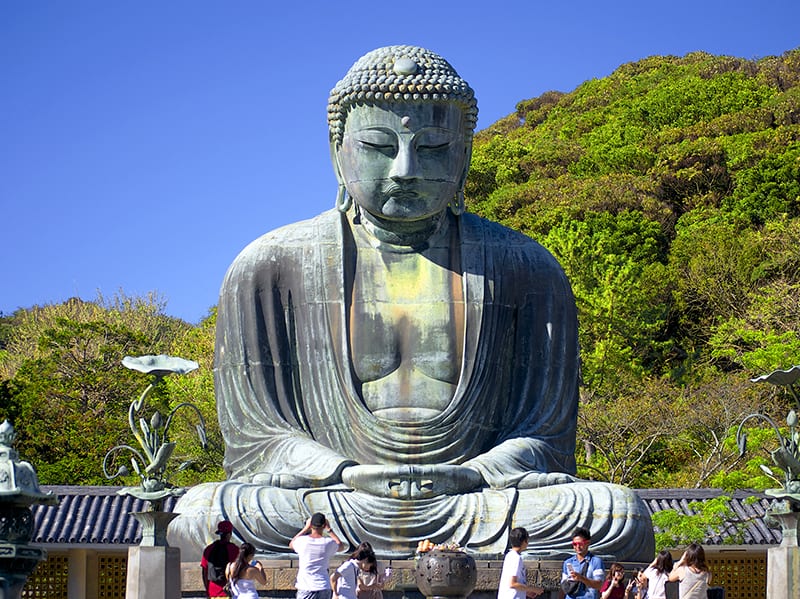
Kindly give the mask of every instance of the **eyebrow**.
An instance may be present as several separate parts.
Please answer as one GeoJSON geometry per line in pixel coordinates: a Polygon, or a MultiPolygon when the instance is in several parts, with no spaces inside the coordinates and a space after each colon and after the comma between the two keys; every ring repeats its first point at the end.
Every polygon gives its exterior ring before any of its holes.
{"type": "Polygon", "coordinates": [[[406,133],[410,132],[415,134],[418,133],[430,131],[436,131],[444,133],[449,133],[457,135],[461,132],[457,129],[447,128],[446,127],[434,126],[421,127],[415,131],[407,130],[399,130],[389,125],[370,125],[359,128],[350,130],[349,133],[357,133],[365,131],[382,131],[394,133],[406,133]]]}

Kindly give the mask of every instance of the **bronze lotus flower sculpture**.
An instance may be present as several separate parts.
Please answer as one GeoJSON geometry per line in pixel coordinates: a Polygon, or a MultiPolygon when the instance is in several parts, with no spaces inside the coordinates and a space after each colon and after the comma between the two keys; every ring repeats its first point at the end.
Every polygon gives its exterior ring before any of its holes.
{"type": "MultiPolygon", "coordinates": [[[[205,422],[198,408],[189,402],[183,402],[173,408],[165,419],[157,409],[148,420],[139,416],[137,428],[136,415],[144,409],[147,398],[162,378],[171,374],[186,374],[198,368],[197,362],[166,355],[147,355],[138,357],[126,357],[121,361],[124,367],[150,375],[154,378],[138,399],[132,400],[128,412],[129,426],[141,449],[126,445],[118,445],[109,450],[103,459],[103,473],[110,480],[131,474],[126,464],[121,465],[111,474],[108,469],[124,453],[130,454],[130,463],[133,470],[140,479],[140,485],[122,488],[118,493],[149,501],[154,511],[160,510],[164,499],[169,496],[181,496],[185,489],[172,486],[168,480],[170,473],[168,465],[177,444],[169,439],[170,427],[177,412],[184,409],[194,410],[199,420],[196,429],[201,446],[205,449],[207,442],[205,422]]],[[[183,462],[176,470],[183,470],[192,462],[183,462]]]]}
{"type": "MultiPolygon", "coordinates": [[[[762,420],[768,423],[774,430],[777,436],[779,444],[778,448],[770,453],[774,464],[784,472],[784,480],[782,489],[770,489],[765,492],[775,497],[786,500],[796,509],[800,509],[800,432],[798,428],[798,415],[796,409],[791,409],[786,418],[786,423],[788,427],[788,436],[784,436],[773,419],[766,415],[757,413],[748,416],[741,422],[737,431],[737,441],[741,456],[746,451],[747,437],[742,427],[748,420],[762,420]]],[[[768,382],[775,385],[787,387],[795,401],[796,408],[800,409],[800,397],[798,393],[797,384],[800,379],[800,365],[796,365],[787,370],[779,370],[751,379],[752,382],[768,382]]],[[[776,478],[772,470],[766,466],[762,466],[762,470],[769,475],[776,478]]]]}

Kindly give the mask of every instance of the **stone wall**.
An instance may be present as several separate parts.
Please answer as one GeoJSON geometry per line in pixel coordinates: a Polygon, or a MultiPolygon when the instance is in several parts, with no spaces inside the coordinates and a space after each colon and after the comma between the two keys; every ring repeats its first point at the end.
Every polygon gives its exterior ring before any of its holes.
{"type": "MultiPolygon", "coordinates": [[[[267,575],[268,584],[259,589],[262,596],[285,598],[295,597],[295,589],[294,585],[297,571],[297,559],[267,560],[262,559],[267,575]]],[[[423,599],[417,588],[414,572],[415,560],[392,560],[381,562],[382,566],[388,565],[393,569],[393,573],[384,590],[384,599],[423,599]]],[[[558,587],[561,575],[562,561],[525,560],[529,584],[546,587],[551,593],[544,595],[544,599],[555,599],[558,595],[558,587]]],[[[502,561],[476,560],[478,573],[475,591],[471,595],[471,599],[495,599],[502,567],[502,561]]],[[[182,567],[182,597],[204,597],[199,564],[183,562],[182,567]]],[[[625,563],[626,571],[630,572],[637,567],[644,567],[644,564],[625,563]]],[[[331,562],[332,568],[338,566],[344,559],[338,557],[331,562]]]]}

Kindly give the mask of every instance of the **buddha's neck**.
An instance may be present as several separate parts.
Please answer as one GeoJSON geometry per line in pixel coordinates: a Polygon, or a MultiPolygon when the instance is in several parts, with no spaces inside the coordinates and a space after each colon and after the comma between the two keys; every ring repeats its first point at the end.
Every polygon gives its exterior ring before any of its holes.
{"type": "Polygon", "coordinates": [[[389,221],[373,215],[363,209],[359,211],[360,223],[356,220],[354,224],[360,224],[368,235],[374,238],[378,243],[411,248],[417,248],[430,245],[432,241],[439,238],[447,229],[447,211],[442,212],[430,218],[416,221],[389,221]]]}

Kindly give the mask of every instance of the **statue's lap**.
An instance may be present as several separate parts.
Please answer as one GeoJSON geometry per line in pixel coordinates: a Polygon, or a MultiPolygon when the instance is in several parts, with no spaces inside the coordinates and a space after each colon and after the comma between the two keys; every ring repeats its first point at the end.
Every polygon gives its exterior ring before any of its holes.
{"type": "Polygon", "coordinates": [[[195,486],[181,500],[174,510],[188,514],[177,518],[170,527],[170,545],[181,547],[185,559],[191,559],[217,521],[226,517],[234,523],[236,538],[253,543],[267,552],[287,553],[289,541],[312,513],[318,511],[335,515],[332,525],[343,540],[354,547],[361,541],[370,541],[380,556],[398,558],[412,556],[418,540],[425,539],[442,542],[463,539],[463,543],[471,552],[488,556],[502,555],[506,548],[508,530],[519,525],[530,531],[530,556],[560,558],[569,554],[573,529],[579,525],[593,530],[593,551],[599,555],[625,555],[627,560],[651,560],[654,549],[651,524],[646,506],[632,490],[618,485],[594,482],[576,482],[531,489],[481,490],[473,493],[416,500],[380,498],[346,489],[341,486],[316,489],[283,489],[233,481],[195,486]]]}

